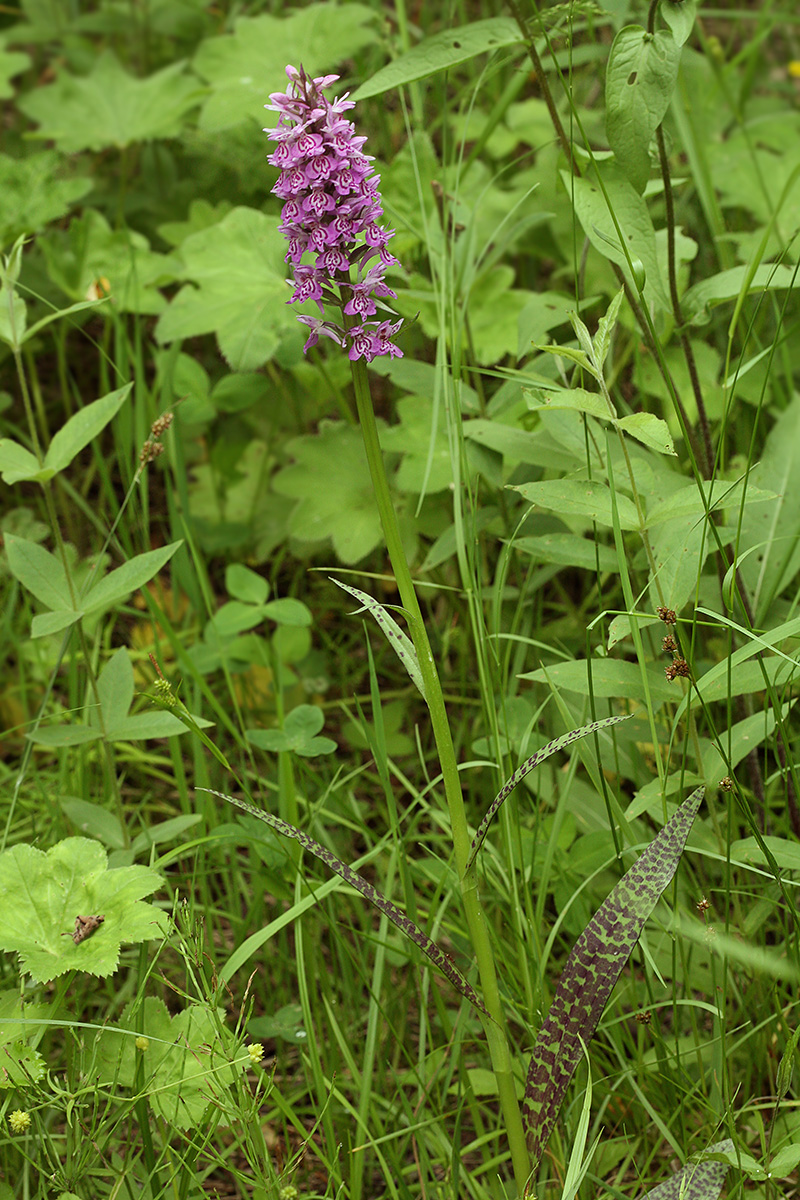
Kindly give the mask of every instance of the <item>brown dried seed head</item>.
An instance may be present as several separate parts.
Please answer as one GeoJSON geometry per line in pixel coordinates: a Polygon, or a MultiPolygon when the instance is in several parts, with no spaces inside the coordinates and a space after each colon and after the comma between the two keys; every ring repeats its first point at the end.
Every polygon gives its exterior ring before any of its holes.
{"type": "Polygon", "coordinates": [[[721,790],[727,792],[731,791],[733,788],[733,779],[729,776],[725,776],[720,780],[718,785],[721,790]]]}
{"type": "Polygon", "coordinates": [[[677,617],[675,611],[660,605],[656,610],[659,618],[667,625],[673,625],[677,624],[677,617]]]}
{"type": "Polygon", "coordinates": [[[669,634],[662,639],[662,650],[671,653],[677,651],[678,647],[676,639],[672,634],[669,634]]]}

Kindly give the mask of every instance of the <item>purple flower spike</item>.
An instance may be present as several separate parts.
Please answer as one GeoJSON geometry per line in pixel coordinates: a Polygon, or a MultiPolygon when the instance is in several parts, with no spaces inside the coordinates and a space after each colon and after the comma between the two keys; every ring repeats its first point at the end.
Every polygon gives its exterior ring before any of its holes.
{"type": "Polygon", "coordinates": [[[302,70],[287,65],[288,86],[285,93],[273,93],[266,108],[279,114],[277,128],[264,130],[278,146],[267,160],[281,172],[272,191],[283,201],[281,230],[290,244],[284,260],[292,265],[294,290],[289,303],[313,299],[324,313],[322,298],[338,305],[355,322],[349,328],[311,316],[298,318],[312,330],[303,351],[316,344],[321,333],[347,348],[351,361],[362,357],[369,363],[378,356],[402,357],[402,352],[391,340],[404,322],[367,320],[380,309],[390,312],[379,298],[396,295],[384,281],[385,270],[397,261],[386,248],[394,232],[375,224],[383,214],[377,176],[372,169],[372,158],[361,151],[366,139],[355,134],[355,126],[341,115],[355,105],[346,95],[330,101],[321,93],[340,77],[331,75],[310,79],[302,70]]]}

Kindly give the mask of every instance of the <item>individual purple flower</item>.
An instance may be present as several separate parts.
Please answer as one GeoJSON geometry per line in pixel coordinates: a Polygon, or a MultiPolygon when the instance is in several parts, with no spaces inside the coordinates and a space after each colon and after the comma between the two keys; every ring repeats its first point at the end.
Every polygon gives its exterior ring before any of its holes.
{"type": "Polygon", "coordinates": [[[323,299],[339,306],[350,320],[346,327],[315,317],[299,317],[312,330],[303,352],[317,343],[320,333],[347,347],[350,359],[364,358],[368,362],[379,355],[403,356],[392,340],[404,322],[367,320],[386,308],[380,299],[397,295],[384,283],[384,272],[398,261],[386,248],[395,230],[386,230],[376,223],[384,214],[372,157],[362,152],[366,137],[356,135],[354,125],[342,115],[355,104],[344,95],[331,101],[322,92],[339,78],[336,74],[310,79],[302,69],[286,66],[289,85],[285,93],[273,93],[266,108],[280,114],[276,128],[265,131],[278,146],[267,160],[281,172],[272,191],[283,201],[280,229],[290,244],[284,260],[292,265],[294,290],[289,303],[314,299],[323,313],[323,299]]]}

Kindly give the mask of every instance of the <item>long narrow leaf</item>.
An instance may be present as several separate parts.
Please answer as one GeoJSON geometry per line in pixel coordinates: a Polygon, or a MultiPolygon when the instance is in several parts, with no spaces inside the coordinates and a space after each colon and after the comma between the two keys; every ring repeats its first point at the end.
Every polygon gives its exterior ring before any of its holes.
{"type": "Polygon", "coordinates": [[[538,1164],[584,1047],[593,1035],[609,997],[657,901],[673,877],[705,791],[702,785],[687,799],[608,896],[579,937],[565,965],[547,1017],[540,1030],[529,1065],[523,1107],[523,1119],[534,1161],[538,1164]]]}
{"type": "MultiPolygon", "coordinates": [[[[729,1166],[727,1162],[705,1161],[697,1164],[688,1164],[669,1179],[647,1192],[641,1200],[718,1200],[719,1195],[729,1166]]],[[[732,1139],[726,1139],[709,1147],[705,1153],[731,1153],[734,1148],[732,1139]]]]}
{"type": "Polygon", "coordinates": [[[383,606],[365,592],[329,576],[335,584],[355,597],[373,616],[385,634],[390,645],[423,697],[426,698],[422,676],[416,651],[413,643],[383,606]]]}
{"type": "Polygon", "coordinates": [[[491,804],[480,824],[473,840],[465,870],[471,868],[487,834],[490,824],[500,807],[526,775],[555,752],[596,731],[626,720],[634,714],[626,714],[607,718],[573,730],[551,741],[531,756],[515,770],[491,804]]]}
{"type": "Polygon", "coordinates": [[[207,792],[223,799],[264,822],[284,836],[294,839],[359,892],[420,948],[425,955],[444,973],[461,995],[488,1017],[487,1010],[471,986],[458,970],[447,954],[398,908],[355,871],[308,835],[270,813],[255,807],[244,801],[208,788],[200,788],[196,790],[207,792]]]}

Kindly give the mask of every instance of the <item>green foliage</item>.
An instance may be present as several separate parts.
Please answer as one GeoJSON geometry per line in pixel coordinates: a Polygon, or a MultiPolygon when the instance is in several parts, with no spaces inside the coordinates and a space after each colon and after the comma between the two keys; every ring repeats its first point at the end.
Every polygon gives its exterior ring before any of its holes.
{"type": "Polygon", "coordinates": [[[161,911],[141,900],[162,884],[158,873],[138,865],[109,870],[105,850],[96,842],[83,838],[66,838],[46,852],[20,843],[0,853],[0,911],[4,917],[0,940],[0,949],[19,954],[20,968],[33,979],[44,982],[58,978],[69,970],[81,970],[104,978],[117,970],[121,943],[139,943],[162,936],[164,927],[161,911]],[[72,937],[78,915],[101,914],[104,922],[90,935],[79,941],[72,937]]]}
{"type": "Polygon", "coordinates": [[[724,1188],[774,1200],[794,1184],[800,1143],[795,1110],[800,776],[795,715],[800,557],[797,295],[800,148],[792,26],[779,6],[713,9],[694,0],[662,0],[648,9],[578,0],[527,9],[466,9],[451,28],[442,9],[339,2],[211,7],[203,3],[25,0],[0,32],[0,93],[6,102],[0,172],[0,633],[1,921],[0,1192],[6,1197],[135,1195],[400,1200],[416,1194],[482,1200],[543,1195],[718,1199],[724,1188]],[[276,168],[265,161],[264,105],[300,61],[310,75],[339,74],[380,177],[404,357],[357,368],[325,337],[308,354],[289,294],[276,168]],[[518,1104],[533,1045],[527,1112],[538,1163],[532,1175],[518,1104]],[[676,867],[696,789],[707,793],[679,872],[676,867]],[[366,388],[378,422],[373,446],[363,442],[366,388]],[[670,842],[658,887],[647,864],[670,842]]]}

